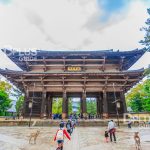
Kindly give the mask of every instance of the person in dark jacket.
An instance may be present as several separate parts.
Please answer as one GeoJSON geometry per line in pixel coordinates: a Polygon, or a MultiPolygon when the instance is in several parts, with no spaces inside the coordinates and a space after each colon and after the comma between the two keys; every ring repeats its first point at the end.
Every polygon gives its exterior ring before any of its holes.
{"type": "Polygon", "coordinates": [[[70,120],[68,120],[68,122],[66,124],[67,131],[70,135],[70,137],[73,131],[73,127],[72,124],[70,120]]]}

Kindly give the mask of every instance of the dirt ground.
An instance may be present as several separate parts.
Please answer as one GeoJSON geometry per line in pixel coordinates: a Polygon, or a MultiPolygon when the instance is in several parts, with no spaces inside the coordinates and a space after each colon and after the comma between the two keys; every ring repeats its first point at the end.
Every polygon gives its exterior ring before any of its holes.
{"type": "MultiPolygon", "coordinates": [[[[95,150],[101,150],[99,149],[106,150],[135,150],[135,146],[134,142],[133,137],[135,131],[139,131],[141,139],[142,150],[149,150],[150,144],[150,128],[135,128],[131,129],[123,128],[117,129],[117,134],[116,132],[117,139],[117,143],[110,143],[112,142],[106,143],[104,141],[104,133],[105,127],[77,127],[74,131],[72,136],[71,137],[71,141],[65,140],[64,146],[64,150],[95,150]]],[[[54,143],[53,139],[57,128],[55,127],[30,127],[32,128],[24,127],[0,127],[0,150],[55,150],[57,146],[55,141],[54,143]],[[35,131],[40,130],[40,135],[38,136],[36,144],[31,143],[30,145],[29,142],[29,137],[32,132],[37,132],[35,131]]]]}

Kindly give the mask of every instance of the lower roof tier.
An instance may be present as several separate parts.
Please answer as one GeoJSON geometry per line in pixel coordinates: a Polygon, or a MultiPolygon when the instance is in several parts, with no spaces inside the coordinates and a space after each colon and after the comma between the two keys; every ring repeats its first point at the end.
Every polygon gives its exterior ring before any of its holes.
{"type": "Polygon", "coordinates": [[[143,76],[144,69],[127,71],[117,72],[110,72],[92,73],[71,72],[55,73],[41,72],[43,73],[37,72],[30,72],[20,71],[4,70],[0,69],[0,73],[4,76],[21,90],[25,92],[27,90],[32,91],[36,91],[40,92],[44,91],[53,92],[63,92],[64,90],[67,92],[83,92],[81,91],[85,90],[88,92],[98,92],[106,90],[107,91],[115,91],[113,90],[120,91],[126,91],[128,90],[141,80],[143,76]]]}

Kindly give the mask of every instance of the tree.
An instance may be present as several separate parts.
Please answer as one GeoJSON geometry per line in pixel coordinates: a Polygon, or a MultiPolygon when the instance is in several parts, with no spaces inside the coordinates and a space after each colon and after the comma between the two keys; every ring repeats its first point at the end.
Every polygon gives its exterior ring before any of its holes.
{"type": "Polygon", "coordinates": [[[144,75],[148,77],[150,77],[150,64],[148,69],[147,67],[144,72],[144,75]]]}
{"type": "MultiPolygon", "coordinates": [[[[149,17],[145,23],[146,25],[147,26],[140,29],[143,31],[145,31],[145,35],[144,40],[142,40],[139,42],[143,45],[145,45],[149,50],[150,46],[150,17],[149,17]]],[[[147,8],[148,15],[150,16],[150,7],[148,10],[147,8]]]]}
{"type": "Polygon", "coordinates": [[[142,96],[143,99],[143,110],[146,111],[150,111],[150,79],[148,79],[144,82],[142,91],[143,97],[142,96]]]}
{"type": "Polygon", "coordinates": [[[0,81],[0,90],[5,91],[9,93],[12,87],[9,83],[4,81],[0,81]]]}
{"type": "Polygon", "coordinates": [[[73,103],[72,99],[70,97],[68,100],[68,114],[71,114],[73,111],[72,103],[73,103]]]}
{"type": "Polygon", "coordinates": [[[131,108],[134,112],[139,112],[143,111],[142,102],[142,100],[139,93],[137,93],[137,95],[136,93],[132,99],[131,99],[129,103],[128,103],[131,108]]]}
{"type": "Polygon", "coordinates": [[[52,112],[54,114],[61,114],[62,112],[62,98],[55,98],[53,99],[52,112]]]}
{"type": "Polygon", "coordinates": [[[10,103],[12,102],[9,98],[9,96],[7,92],[3,90],[0,90],[0,115],[4,115],[6,111],[10,108],[11,108],[12,104],[10,103]]]}
{"type": "Polygon", "coordinates": [[[91,98],[92,99],[89,99],[86,101],[87,111],[88,114],[92,114],[95,115],[96,113],[96,100],[91,98]]]}
{"type": "Polygon", "coordinates": [[[136,112],[146,111],[150,111],[150,79],[148,79],[143,82],[144,83],[139,84],[130,91],[126,96],[127,105],[132,108],[133,111],[136,112]]]}
{"type": "Polygon", "coordinates": [[[24,100],[24,96],[20,96],[16,102],[16,106],[15,106],[17,114],[18,116],[21,112],[23,107],[24,100]]]}

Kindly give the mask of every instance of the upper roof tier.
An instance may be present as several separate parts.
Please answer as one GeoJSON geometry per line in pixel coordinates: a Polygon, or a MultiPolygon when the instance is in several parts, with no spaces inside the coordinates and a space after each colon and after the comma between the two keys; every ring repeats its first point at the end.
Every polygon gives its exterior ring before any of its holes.
{"type": "Polygon", "coordinates": [[[83,50],[79,51],[78,50],[70,51],[52,51],[40,50],[27,52],[27,51],[22,52],[14,50],[2,49],[3,52],[18,66],[23,70],[28,70],[28,64],[31,64],[32,62],[36,62],[36,61],[44,63],[47,61],[56,60],[63,61],[68,59],[72,60],[73,58],[74,60],[77,59],[78,61],[85,60],[90,61],[91,59],[93,60],[104,59],[105,57],[106,61],[105,59],[106,64],[108,62],[112,64],[121,63],[122,63],[122,70],[126,70],[130,68],[146,51],[146,48],[142,48],[144,49],[137,49],[130,51],[124,51],[102,50],[84,51],[83,50]]]}

